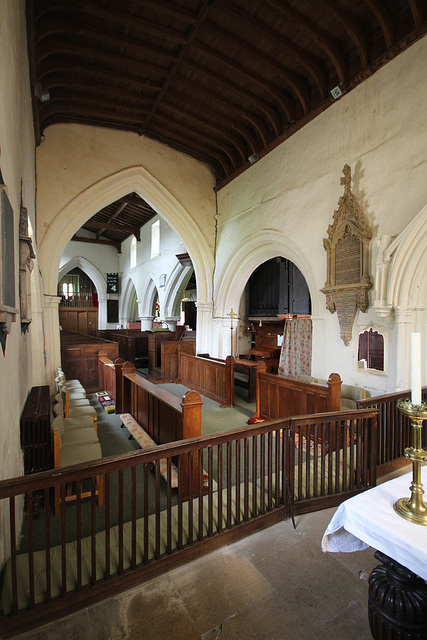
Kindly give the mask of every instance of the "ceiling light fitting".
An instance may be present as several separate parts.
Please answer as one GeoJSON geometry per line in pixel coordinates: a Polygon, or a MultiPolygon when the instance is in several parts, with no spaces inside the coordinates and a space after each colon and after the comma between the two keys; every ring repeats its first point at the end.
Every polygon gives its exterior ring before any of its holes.
{"type": "Polygon", "coordinates": [[[34,94],[42,103],[46,102],[50,100],[50,94],[48,90],[43,89],[41,84],[37,83],[34,89],[34,94]]]}
{"type": "Polygon", "coordinates": [[[346,94],[346,89],[344,83],[340,83],[335,87],[331,90],[331,94],[335,100],[339,99],[345,92],[346,94]]]}

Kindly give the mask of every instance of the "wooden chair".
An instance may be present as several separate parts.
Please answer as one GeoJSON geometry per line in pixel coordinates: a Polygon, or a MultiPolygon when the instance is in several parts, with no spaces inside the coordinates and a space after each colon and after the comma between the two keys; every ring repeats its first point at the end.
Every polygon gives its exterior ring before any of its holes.
{"type": "MultiPolygon", "coordinates": [[[[101,448],[99,442],[79,442],[64,444],[60,427],[58,431],[59,422],[55,423],[56,417],[52,422],[51,427],[53,435],[54,445],[54,468],[58,469],[79,464],[86,463],[102,458],[101,448]]],[[[103,477],[97,474],[95,494],[98,496],[98,505],[100,508],[103,504],[103,477]]],[[[65,503],[77,499],[77,494],[72,482],[66,486],[64,499],[65,503]]],[[[55,486],[55,502],[54,511],[56,516],[60,516],[61,500],[61,490],[60,486],[55,486]]],[[[79,493],[81,498],[92,497],[92,491],[83,490],[79,493]]]]}
{"type": "Polygon", "coordinates": [[[65,430],[70,430],[90,428],[94,429],[97,433],[97,423],[94,424],[92,417],[87,415],[78,417],[70,418],[65,417],[63,408],[62,403],[56,403],[53,407],[53,411],[54,417],[60,416],[63,421],[65,430]]]}

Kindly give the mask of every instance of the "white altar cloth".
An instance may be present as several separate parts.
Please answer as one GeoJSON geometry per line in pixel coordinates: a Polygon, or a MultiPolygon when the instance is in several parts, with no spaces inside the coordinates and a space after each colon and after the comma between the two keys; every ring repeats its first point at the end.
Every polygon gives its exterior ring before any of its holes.
{"type": "MultiPolygon", "coordinates": [[[[371,547],[384,553],[422,578],[427,581],[427,526],[412,523],[404,519],[395,512],[393,506],[397,499],[410,496],[410,485],[412,481],[412,469],[411,472],[370,489],[347,500],[338,507],[325,532],[322,541],[322,551],[337,552],[350,552],[371,547]]],[[[421,468],[421,480],[424,489],[427,493],[427,464],[421,468]]],[[[426,493],[423,497],[426,503],[426,493]]]]}

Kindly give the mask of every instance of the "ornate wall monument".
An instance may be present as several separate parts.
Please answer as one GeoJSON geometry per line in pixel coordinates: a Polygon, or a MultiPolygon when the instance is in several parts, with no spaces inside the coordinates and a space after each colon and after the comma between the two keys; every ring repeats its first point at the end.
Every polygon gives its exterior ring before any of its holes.
{"type": "Polygon", "coordinates": [[[372,235],[370,226],[351,190],[351,171],[350,166],[346,164],[343,169],[344,177],[339,180],[344,187],[344,194],[340,197],[338,209],[334,212],[333,224],[328,226],[328,237],[322,240],[327,254],[327,279],[324,287],[321,291],[326,295],[326,307],[332,313],[337,312],[339,321],[341,338],[347,347],[350,343],[352,335],[352,328],[357,308],[366,313],[369,304],[368,297],[368,292],[372,285],[368,271],[369,259],[369,246],[372,235]]]}

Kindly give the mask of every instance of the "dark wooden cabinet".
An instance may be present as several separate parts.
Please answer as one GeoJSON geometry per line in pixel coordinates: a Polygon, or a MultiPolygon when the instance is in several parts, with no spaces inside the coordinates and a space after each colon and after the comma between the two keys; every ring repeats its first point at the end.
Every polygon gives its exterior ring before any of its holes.
{"type": "Polygon", "coordinates": [[[311,310],[310,296],[307,284],[303,275],[293,263],[281,257],[277,257],[264,263],[254,271],[249,280],[249,316],[274,316],[288,314],[310,314],[311,310]]]}

